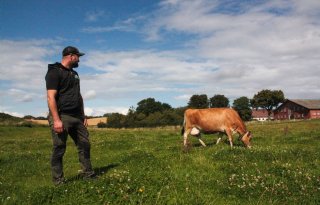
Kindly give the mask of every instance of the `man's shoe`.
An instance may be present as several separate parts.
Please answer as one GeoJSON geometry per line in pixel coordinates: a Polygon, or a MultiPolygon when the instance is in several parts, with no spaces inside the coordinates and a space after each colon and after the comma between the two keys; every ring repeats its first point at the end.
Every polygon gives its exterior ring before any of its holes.
{"type": "Polygon", "coordinates": [[[62,185],[66,183],[66,180],[63,178],[58,178],[60,179],[55,179],[53,180],[53,184],[56,186],[62,185]]]}
{"type": "Polygon", "coordinates": [[[85,172],[81,170],[79,172],[79,176],[83,178],[84,179],[93,179],[97,178],[97,176],[94,171],[89,171],[85,172]]]}

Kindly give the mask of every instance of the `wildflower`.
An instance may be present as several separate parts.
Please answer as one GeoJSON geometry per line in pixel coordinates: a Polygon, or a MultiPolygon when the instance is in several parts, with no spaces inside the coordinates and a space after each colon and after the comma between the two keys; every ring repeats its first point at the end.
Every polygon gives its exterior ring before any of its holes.
{"type": "Polygon", "coordinates": [[[138,192],[143,193],[144,191],[144,187],[140,187],[142,188],[139,188],[138,192]]]}

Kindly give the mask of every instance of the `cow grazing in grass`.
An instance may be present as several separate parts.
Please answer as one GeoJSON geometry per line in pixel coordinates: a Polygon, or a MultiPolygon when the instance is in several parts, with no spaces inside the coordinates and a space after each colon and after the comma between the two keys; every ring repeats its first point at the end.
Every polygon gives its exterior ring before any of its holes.
{"type": "Polygon", "coordinates": [[[232,149],[233,143],[232,133],[239,133],[239,139],[243,142],[246,147],[251,148],[250,141],[252,137],[251,132],[247,131],[245,125],[236,111],[230,108],[210,108],[208,109],[187,109],[184,114],[184,122],[182,132],[184,139],[184,146],[187,147],[187,139],[189,134],[198,137],[199,142],[204,146],[206,146],[204,142],[201,139],[201,132],[206,133],[220,133],[216,145],[220,142],[223,133],[227,135],[232,149]]]}

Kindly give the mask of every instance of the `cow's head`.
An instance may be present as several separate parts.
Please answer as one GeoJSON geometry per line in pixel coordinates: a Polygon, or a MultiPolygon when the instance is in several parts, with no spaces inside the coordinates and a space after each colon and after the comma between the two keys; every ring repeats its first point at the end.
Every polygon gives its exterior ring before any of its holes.
{"type": "Polygon", "coordinates": [[[252,133],[251,135],[250,131],[246,132],[241,138],[242,143],[243,142],[246,147],[251,148],[251,143],[250,142],[252,138],[252,133]]]}

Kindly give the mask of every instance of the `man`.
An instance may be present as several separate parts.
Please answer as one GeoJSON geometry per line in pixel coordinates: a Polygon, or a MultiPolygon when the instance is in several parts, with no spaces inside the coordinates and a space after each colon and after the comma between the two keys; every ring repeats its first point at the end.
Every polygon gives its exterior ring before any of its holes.
{"type": "Polygon", "coordinates": [[[85,118],[83,100],[80,91],[80,80],[77,72],[72,69],[78,68],[79,58],[85,54],[80,52],[77,48],[70,46],[63,49],[61,63],[49,64],[46,76],[47,99],[49,110],[49,114],[48,118],[52,133],[53,149],[51,158],[52,182],[57,185],[65,182],[63,170],[63,157],[66,150],[66,143],[68,134],[70,135],[78,149],[78,155],[82,168],[81,175],[86,178],[91,178],[96,176],[92,168],[90,157],[90,149],[89,134],[87,128],[87,121],[85,118]]]}

